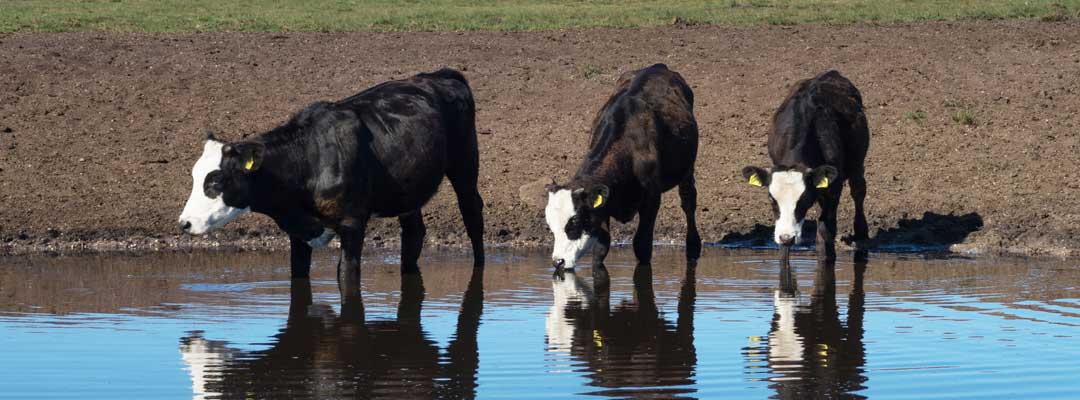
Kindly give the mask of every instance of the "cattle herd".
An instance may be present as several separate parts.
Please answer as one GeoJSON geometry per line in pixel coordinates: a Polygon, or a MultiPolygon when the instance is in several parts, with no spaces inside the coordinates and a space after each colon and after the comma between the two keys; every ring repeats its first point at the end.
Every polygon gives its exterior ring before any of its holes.
{"type": "MultiPolygon", "coordinates": [[[[192,169],[193,189],[178,221],[182,232],[201,235],[251,211],[269,215],[291,240],[291,277],[304,279],[309,274],[312,250],[339,236],[341,243],[338,277],[343,297],[359,296],[360,261],[366,226],[371,217],[397,217],[401,226],[401,273],[419,273],[418,260],[426,231],[420,209],[434,196],[444,176],[451,181],[473,250],[475,270],[484,268],[482,199],[477,187],[479,163],[474,100],[466,78],[459,71],[443,69],[405,79],[382,83],[343,100],[311,104],[282,125],[252,138],[228,143],[208,134],[201,156],[192,169]]],[[[650,265],[654,226],[663,193],[677,186],[686,220],[686,258],[693,264],[701,254],[701,242],[695,219],[697,193],[694,170],[698,147],[698,128],[693,114],[694,94],[681,75],[661,63],[621,75],[611,96],[595,117],[587,153],[576,174],[565,183],[546,185],[536,197],[546,196],[545,219],[554,236],[552,260],[555,271],[572,270],[590,249],[594,277],[607,279],[604,261],[611,244],[610,219],[625,223],[639,217],[632,247],[640,265],[650,265]]],[[[853,242],[868,239],[863,203],[865,195],[864,162],[870,140],[860,93],[842,74],[831,70],[795,84],[774,115],[768,138],[769,168],[746,166],[741,173],[749,185],[766,188],[776,220],[774,238],[785,261],[793,245],[799,244],[805,214],[816,203],[821,207],[816,241],[819,259],[835,260],[836,212],[846,180],[855,206],[853,242]]]]}

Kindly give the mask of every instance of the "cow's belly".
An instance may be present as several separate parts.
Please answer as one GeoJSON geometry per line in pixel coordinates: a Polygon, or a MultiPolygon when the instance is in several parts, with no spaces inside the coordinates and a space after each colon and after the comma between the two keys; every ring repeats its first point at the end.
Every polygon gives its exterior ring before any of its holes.
{"type": "Polygon", "coordinates": [[[437,140],[425,149],[414,149],[381,157],[383,169],[372,186],[373,210],[374,215],[380,217],[392,217],[418,210],[432,198],[438,190],[445,174],[447,158],[444,149],[443,140],[437,140]]]}
{"type": "Polygon", "coordinates": [[[667,191],[681,183],[693,169],[697,154],[697,148],[696,137],[692,138],[686,138],[673,135],[665,137],[661,147],[663,151],[658,158],[662,162],[658,169],[661,180],[661,187],[663,191],[667,191]]]}

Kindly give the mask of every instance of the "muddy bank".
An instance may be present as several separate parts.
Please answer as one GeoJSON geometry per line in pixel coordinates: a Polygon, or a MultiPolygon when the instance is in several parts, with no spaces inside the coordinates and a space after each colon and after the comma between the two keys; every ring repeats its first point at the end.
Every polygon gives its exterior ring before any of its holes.
{"type": "MultiPolygon", "coordinates": [[[[519,33],[403,33],[207,34],[173,35],[80,33],[0,35],[0,178],[0,253],[110,249],[128,250],[226,246],[279,249],[285,242],[266,217],[249,216],[210,238],[178,238],[174,222],[190,190],[190,168],[200,151],[201,130],[211,128],[232,139],[268,130],[311,101],[342,98],[376,83],[446,66],[462,69],[471,82],[477,99],[482,166],[480,179],[490,244],[543,245],[548,239],[541,212],[519,199],[519,187],[539,179],[567,180],[585,152],[588,124],[622,71],[660,61],[683,74],[693,87],[702,139],[697,169],[700,229],[707,242],[757,241],[771,223],[764,193],[742,183],[738,170],[748,164],[766,165],[765,132],[770,115],[792,83],[828,68],[837,68],[857,84],[864,95],[872,138],[867,164],[869,223],[878,249],[915,241],[967,252],[1069,255],[1080,253],[1080,172],[1074,167],[1080,163],[1080,22],[986,21],[885,26],[702,27],[519,33]]],[[[457,247],[466,242],[451,191],[444,189],[424,211],[430,244],[457,247]]],[[[684,223],[675,193],[668,193],[658,222],[657,241],[680,241],[684,223]]],[[[380,220],[368,235],[376,243],[392,246],[398,235],[396,224],[380,220]]],[[[839,230],[850,233],[851,201],[843,201],[839,230]]],[[[634,225],[618,226],[617,237],[627,241],[634,225]]]]}

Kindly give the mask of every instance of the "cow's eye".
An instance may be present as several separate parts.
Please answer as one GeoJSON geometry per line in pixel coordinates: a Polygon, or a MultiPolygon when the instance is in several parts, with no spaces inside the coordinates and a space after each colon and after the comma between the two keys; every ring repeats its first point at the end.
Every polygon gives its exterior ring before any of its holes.
{"type": "Polygon", "coordinates": [[[221,171],[213,171],[207,175],[204,184],[204,191],[207,197],[211,198],[215,198],[221,195],[223,188],[221,171]]]}
{"type": "Polygon", "coordinates": [[[572,240],[577,240],[582,235],[583,231],[583,227],[580,223],[580,218],[577,214],[569,219],[564,229],[565,233],[566,233],[568,238],[572,240]]]}

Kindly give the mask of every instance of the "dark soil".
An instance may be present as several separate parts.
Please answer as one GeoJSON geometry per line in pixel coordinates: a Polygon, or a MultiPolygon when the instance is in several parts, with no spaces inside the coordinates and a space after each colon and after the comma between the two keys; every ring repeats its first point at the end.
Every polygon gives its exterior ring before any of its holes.
{"type": "MultiPolygon", "coordinates": [[[[864,96],[872,137],[868,161],[868,212],[874,244],[883,248],[909,241],[972,252],[1071,255],[1080,253],[1080,22],[1009,21],[907,24],[886,26],[702,27],[514,33],[478,32],[461,33],[135,34],[0,34],[0,253],[99,249],[155,249],[216,246],[281,247],[285,242],[266,216],[247,216],[208,239],[177,236],[176,219],[190,191],[190,169],[201,150],[202,131],[209,128],[236,139],[272,128],[311,101],[339,99],[377,83],[445,66],[461,69],[471,81],[477,101],[482,165],[480,181],[490,244],[543,245],[550,240],[540,210],[524,203],[518,187],[541,180],[566,180],[576,168],[588,142],[588,125],[621,72],[661,61],[684,75],[694,89],[702,143],[697,165],[700,228],[707,242],[766,235],[771,217],[765,194],[743,183],[738,171],[747,164],[767,165],[765,137],[768,120],[792,83],[831,67],[854,80],[864,96]]],[[[451,190],[446,187],[424,210],[432,245],[463,246],[463,230],[451,190]]],[[[675,193],[665,195],[656,240],[681,242],[684,222],[675,193]]],[[[370,243],[393,244],[399,233],[387,219],[369,231],[370,243]]],[[[851,203],[845,200],[841,210],[841,233],[851,232],[851,203]]],[[[634,225],[620,226],[617,238],[627,241],[634,225]]]]}

